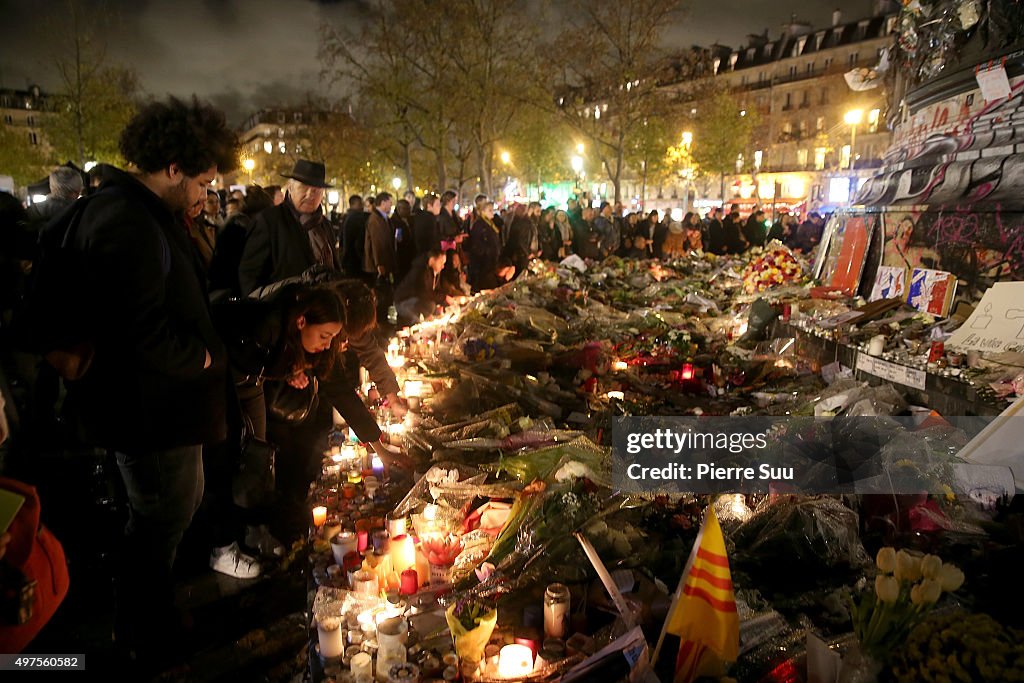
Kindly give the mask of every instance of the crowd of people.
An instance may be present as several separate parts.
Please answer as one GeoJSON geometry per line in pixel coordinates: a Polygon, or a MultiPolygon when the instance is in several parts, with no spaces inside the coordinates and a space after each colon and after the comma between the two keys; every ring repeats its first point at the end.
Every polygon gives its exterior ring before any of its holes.
{"type": "Polygon", "coordinates": [[[14,197],[1,195],[4,338],[38,358],[26,423],[39,435],[58,423],[70,427],[78,443],[114,452],[127,495],[129,518],[118,564],[115,636],[129,651],[146,658],[145,646],[165,640],[137,638],[144,622],[173,628],[172,570],[178,545],[202,503],[214,509],[210,567],[241,579],[261,575],[261,557],[278,557],[285,551],[273,524],[289,500],[300,510],[310,481],[318,474],[323,444],[335,409],[389,467],[407,465],[385,438],[357,389],[361,367],[367,371],[381,406],[400,419],[406,408],[385,355],[385,333],[521,276],[534,259],[673,258],[694,251],[738,253],[776,238],[796,249],[811,250],[820,239],[823,220],[813,212],[802,225],[786,213],[768,228],[759,209],[742,222],[737,206],[723,218],[721,208],[673,222],[656,211],[625,213],[621,205],[571,199],[565,209],[536,202],[507,204],[499,214],[492,199],[478,194],[467,211],[456,192],[351,195],[346,213],[325,213],[326,167],[300,158],[281,185],[217,193],[213,179],[236,168],[238,141],[220,113],[204,103],[173,99],[148,105],[125,127],[119,147],[131,170],[99,166],[86,175],[65,166],[52,172],[49,199],[26,210],[14,197]],[[239,464],[252,444],[272,444],[277,451],[276,481],[239,479],[239,464]],[[55,410],[62,379],[66,392],[60,419],[55,410]]]}

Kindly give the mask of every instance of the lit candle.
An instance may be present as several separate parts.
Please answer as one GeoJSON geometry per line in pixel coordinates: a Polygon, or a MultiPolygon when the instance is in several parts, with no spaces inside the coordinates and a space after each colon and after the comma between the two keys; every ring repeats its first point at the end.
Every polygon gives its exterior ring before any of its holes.
{"type": "Polygon", "coordinates": [[[624,361],[614,361],[611,368],[615,371],[626,371],[628,368],[628,363],[624,361]]]}
{"type": "Polygon", "coordinates": [[[511,679],[519,678],[531,673],[533,666],[532,650],[528,647],[520,644],[510,644],[501,648],[498,661],[498,674],[500,678],[511,679]]]}
{"type": "Polygon", "coordinates": [[[694,366],[690,363],[685,363],[682,367],[680,376],[682,381],[689,381],[693,379],[694,375],[694,366]]]}
{"type": "Polygon", "coordinates": [[[437,514],[438,510],[438,506],[435,504],[427,504],[424,509],[423,514],[424,520],[432,522],[435,521],[437,514]]]}
{"type": "Polygon", "coordinates": [[[872,337],[869,343],[868,354],[874,356],[879,356],[883,353],[886,340],[885,335],[877,335],[872,337]]]}
{"type": "Polygon", "coordinates": [[[374,454],[372,458],[372,467],[373,475],[379,479],[377,480],[383,479],[384,475],[384,466],[382,461],[378,455],[374,454]]]}
{"type": "Polygon", "coordinates": [[[403,595],[409,595],[413,594],[418,590],[419,578],[416,569],[407,569],[401,572],[400,587],[400,593],[403,595]]]}
{"type": "Polygon", "coordinates": [[[314,526],[318,528],[323,526],[326,522],[327,514],[327,508],[324,506],[318,506],[313,508],[312,512],[313,522],[314,526]]]}
{"type": "Polygon", "coordinates": [[[369,571],[363,570],[358,570],[352,574],[353,584],[352,588],[356,595],[369,596],[375,596],[379,595],[379,589],[377,577],[369,571]]]}
{"type": "Polygon", "coordinates": [[[337,564],[342,565],[344,561],[345,556],[353,552],[357,552],[358,544],[358,539],[355,533],[348,531],[344,531],[331,539],[332,550],[337,564]]]}
{"type": "Polygon", "coordinates": [[[547,587],[544,597],[544,633],[546,638],[564,639],[567,635],[568,628],[570,601],[570,594],[566,585],[559,583],[553,583],[547,587]]]}
{"type": "Polygon", "coordinates": [[[356,533],[357,537],[357,551],[362,554],[367,548],[369,544],[369,535],[366,529],[358,530],[356,533]]]}
{"type": "Polygon", "coordinates": [[[606,395],[608,399],[624,400],[624,392],[620,391],[609,391],[606,395]]]}
{"type": "Polygon", "coordinates": [[[407,380],[404,384],[404,392],[410,408],[414,410],[419,409],[420,398],[422,394],[422,386],[423,384],[421,380],[407,380]]]}
{"type": "Polygon", "coordinates": [[[400,574],[407,569],[415,568],[416,559],[414,542],[411,536],[407,535],[401,535],[397,536],[392,536],[390,552],[393,570],[395,573],[400,574]]]}

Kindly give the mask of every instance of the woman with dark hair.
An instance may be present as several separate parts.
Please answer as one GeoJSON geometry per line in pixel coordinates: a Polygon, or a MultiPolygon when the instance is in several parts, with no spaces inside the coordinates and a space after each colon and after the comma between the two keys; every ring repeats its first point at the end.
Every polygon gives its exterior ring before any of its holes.
{"type": "Polygon", "coordinates": [[[228,217],[223,227],[217,234],[209,270],[211,298],[217,298],[225,296],[238,297],[242,296],[238,280],[238,273],[246,238],[257,214],[274,205],[272,196],[262,188],[253,184],[247,188],[241,211],[228,217]]]}
{"type": "Polygon", "coordinates": [[[471,228],[468,245],[469,268],[468,276],[474,292],[494,288],[498,286],[495,274],[502,248],[500,236],[500,228],[494,223],[494,203],[486,200],[479,208],[479,213],[471,228]]]}
{"type": "Polygon", "coordinates": [[[462,260],[459,252],[455,249],[449,249],[445,252],[446,258],[445,266],[441,275],[442,285],[447,296],[456,297],[463,297],[471,294],[471,288],[468,282],[466,272],[462,265],[462,260]]]}
{"type": "Polygon", "coordinates": [[[555,209],[551,206],[542,211],[538,219],[538,241],[541,251],[541,258],[547,261],[553,261],[557,259],[558,251],[561,240],[555,225],[555,209]]]}

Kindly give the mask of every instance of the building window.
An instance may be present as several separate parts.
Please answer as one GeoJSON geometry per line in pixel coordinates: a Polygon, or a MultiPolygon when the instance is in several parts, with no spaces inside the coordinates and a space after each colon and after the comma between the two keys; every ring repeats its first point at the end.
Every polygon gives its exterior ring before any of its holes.
{"type": "Polygon", "coordinates": [[[286,116],[284,112],[279,112],[277,118],[278,123],[283,124],[286,122],[286,116]]]}
{"type": "Polygon", "coordinates": [[[840,166],[843,168],[849,168],[851,160],[851,145],[843,145],[840,152],[840,166]]]}
{"type": "Polygon", "coordinates": [[[38,145],[39,143],[37,133],[33,132],[29,132],[29,140],[31,145],[38,145]]]}
{"type": "Polygon", "coordinates": [[[13,120],[12,116],[8,114],[9,115],[4,115],[4,123],[7,125],[13,125],[13,120]]]}
{"type": "Polygon", "coordinates": [[[849,55],[849,67],[855,67],[859,60],[859,52],[855,52],[849,55]]]}
{"type": "Polygon", "coordinates": [[[816,132],[820,133],[825,130],[825,118],[821,116],[816,118],[816,132]]]}
{"type": "Polygon", "coordinates": [[[283,138],[285,134],[284,130],[283,128],[279,128],[278,131],[278,136],[279,138],[283,138]]]}
{"type": "Polygon", "coordinates": [[[748,77],[745,75],[741,77],[741,86],[747,86],[748,84],[748,77]]]}
{"type": "Polygon", "coordinates": [[[801,137],[805,137],[807,134],[807,122],[802,119],[799,123],[799,133],[801,137]]]}
{"type": "Polygon", "coordinates": [[[756,169],[760,169],[762,164],[763,156],[763,150],[756,150],[754,153],[754,166],[756,169]]]}
{"type": "Polygon", "coordinates": [[[788,110],[792,108],[792,93],[786,93],[785,98],[784,110],[788,110]]]}
{"type": "Polygon", "coordinates": [[[808,149],[798,149],[797,152],[797,163],[798,167],[803,168],[807,167],[808,157],[808,149]]]}
{"type": "Polygon", "coordinates": [[[827,149],[823,147],[815,148],[814,160],[814,164],[815,170],[824,170],[825,166],[825,161],[827,149]]]}
{"type": "Polygon", "coordinates": [[[269,140],[264,142],[263,146],[264,150],[267,154],[271,154],[273,151],[273,143],[269,140]]]}
{"type": "Polygon", "coordinates": [[[252,148],[253,146],[253,151],[254,153],[258,153],[260,149],[260,144],[258,141],[253,143],[252,148]]]}
{"type": "Polygon", "coordinates": [[[880,118],[880,110],[876,108],[871,110],[868,115],[869,132],[873,133],[877,132],[880,118]]]}
{"type": "Polygon", "coordinates": [[[766,73],[764,72],[759,72],[758,76],[758,80],[759,84],[763,84],[766,80],[766,73]]]}
{"type": "Polygon", "coordinates": [[[810,103],[810,91],[805,89],[802,93],[802,97],[801,106],[804,107],[808,107],[810,103]]]}
{"type": "Polygon", "coordinates": [[[792,135],[793,127],[791,122],[786,122],[783,126],[783,135],[788,137],[792,135]]]}
{"type": "Polygon", "coordinates": [[[808,76],[812,76],[814,71],[814,62],[812,61],[806,65],[806,75],[808,76]]]}
{"type": "Polygon", "coordinates": [[[791,78],[795,78],[797,74],[797,68],[794,64],[789,67],[789,77],[791,78]]]}
{"type": "Polygon", "coordinates": [[[296,144],[296,154],[302,154],[303,150],[303,146],[300,144],[296,144]]]}
{"type": "Polygon", "coordinates": [[[28,116],[27,119],[27,124],[30,128],[35,126],[35,120],[34,116],[28,116]]]}
{"type": "Polygon", "coordinates": [[[287,153],[286,144],[285,142],[281,141],[278,146],[279,152],[281,154],[285,154],[287,153]]]}
{"type": "Polygon", "coordinates": [[[829,57],[825,59],[825,63],[824,67],[826,70],[830,68],[831,68],[832,63],[833,61],[833,57],[829,57]]]}

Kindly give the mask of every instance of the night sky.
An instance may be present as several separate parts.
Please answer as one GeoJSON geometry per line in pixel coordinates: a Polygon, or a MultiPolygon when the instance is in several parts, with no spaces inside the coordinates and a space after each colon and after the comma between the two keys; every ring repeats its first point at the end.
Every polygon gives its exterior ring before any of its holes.
{"type": "MultiPolygon", "coordinates": [[[[87,2],[105,17],[117,16],[118,20],[107,22],[104,32],[110,58],[136,67],[146,92],[155,96],[200,94],[225,109],[236,123],[257,107],[303,100],[306,93],[332,94],[320,80],[318,56],[318,27],[322,20],[358,22],[361,4],[356,0],[150,0],[96,0],[87,2]]],[[[768,30],[773,38],[793,13],[817,26],[829,25],[833,9],[840,8],[847,20],[870,14],[872,0],[693,0],[686,16],[666,33],[671,44],[680,47],[718,42],[739,47],[747,34],[768,30]]],[[[62,7],[62,0],[0,0],[0,87],[21,88],[35,82],[45,89],[56,85],[44,16],[62,7]]]]}

